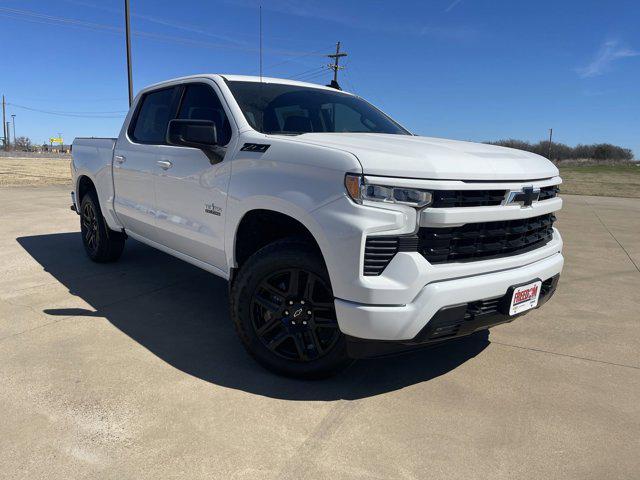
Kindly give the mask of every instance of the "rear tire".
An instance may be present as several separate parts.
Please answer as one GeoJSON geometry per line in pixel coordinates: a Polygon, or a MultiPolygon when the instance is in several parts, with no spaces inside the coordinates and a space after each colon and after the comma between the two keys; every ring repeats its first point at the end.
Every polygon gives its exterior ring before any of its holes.
{"type": "Polygon", "coordinates": [[[86,253],[92,261],[100,263],[115,262],[121,255],[124,247],[125,237],[123,233],[109,229],[101,212],[96,193],[93,191],[89,191],[82,197],[80,207],[80,219],[82,240],[86,253]]]}
{"type": "Polygon", "coordinates": [[[238,334],[249,354],[262,365],[272,371],[285,376],[308,379],[326,378],[347,367],[352,361],[347,355],[345,338],[338,326],[330,281],[323,261],[316,251],[300,240],[286,239],[269,244],[251,256],[239,270],[231,288],[231,313],[238,334]]]}

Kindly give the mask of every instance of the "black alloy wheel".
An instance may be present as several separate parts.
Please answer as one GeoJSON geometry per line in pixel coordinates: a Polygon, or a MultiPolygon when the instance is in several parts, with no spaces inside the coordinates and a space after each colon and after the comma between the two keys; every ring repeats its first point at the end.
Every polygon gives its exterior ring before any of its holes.
{"type": "Polygon", "coordinates": [[[101,263],[116,261],[121,256],[126,238],[123,232],[116,231],[109,229],[100,209],[98,200],[94,191],[89,191],[82,196],[80,203],[80,226],[83,245],[87,254],[91,260],[101,263]]]}
{"type": "Polygon", "coordinates": [[[81,229],[85,245],[94,255],[98,248],[99,236],[99,232],[97,216],[95,211],[95,207],[92,202],[85,202],[82,209],[81,218],[81,229]]]}
{"type": "Polygon", "coordinates": [[[293,238],[275,241],[259,250],[243,263],[232,282],[230,296],[231,315],[240,339],[251,356],[265,367],[279,374],[298,378],[311,379],[326,378],[345,368],[352,362],[347,353],[346,339],[338,325],[332,288],[328,273],[320,252],[307,241],[293,238]]]}
{"type": "Polygon", "coordinates": [[[331,292],[322,278],[312,272],[299,268],[292,268],[271,274],[263,279],[258,285],[251,299],[251,312],[253,328],[263,345],[275,354],[288,360],[306,362],[320,358],[330,351],[340,337],[333,299],[331,292]]]}

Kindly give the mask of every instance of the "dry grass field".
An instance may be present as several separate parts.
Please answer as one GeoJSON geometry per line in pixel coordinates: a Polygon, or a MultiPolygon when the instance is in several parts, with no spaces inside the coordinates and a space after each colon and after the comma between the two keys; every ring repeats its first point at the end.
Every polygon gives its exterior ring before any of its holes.
{"type": "Polygon", "coordinates": [[[563,180],[561,192],[567,194],[640,198],[640,162],[636,165],[611,165],[577,166],[560,167],[560,174],[563,180]]]}
{"type": "Polygon", "coordinates": [[[0,187],[15,186],[33,186],[56,185],[71,184],[70,165],[70,158],[43,158],[21,157],[0,157],[0,187]]]}
{"type": "MultiPolygon", "coordinates": [[[[564,182],[561,189],[562,193],[601,196],[640,198],[640,165],[632,165],[560,166],[560,172],[564,182]]],[[[70,177],[69,158],[0,157],[0,187],[17,186],[30,186],[61,185],[70,184],[70,177]]]]}

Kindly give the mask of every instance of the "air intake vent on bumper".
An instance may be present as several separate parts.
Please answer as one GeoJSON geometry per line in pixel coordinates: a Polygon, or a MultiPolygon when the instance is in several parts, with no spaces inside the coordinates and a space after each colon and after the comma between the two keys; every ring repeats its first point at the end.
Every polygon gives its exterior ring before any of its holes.
{"type": "Polygon", "coordinates": [[[366,239],[364,259],[364,276],[375,276],[380,275],[398,251],[398,237],[370,237],[366,239]]]}
{"type": "Polygon", "coordinates": [[[380,275],[391,261],[397,252],[402,251],[418,251],[418,236],[412,236],[390,237],[392,236],[382,237],[368,237],[365,244],[364,267],[363,275],[367,276],[376,276],[380,275]]]}

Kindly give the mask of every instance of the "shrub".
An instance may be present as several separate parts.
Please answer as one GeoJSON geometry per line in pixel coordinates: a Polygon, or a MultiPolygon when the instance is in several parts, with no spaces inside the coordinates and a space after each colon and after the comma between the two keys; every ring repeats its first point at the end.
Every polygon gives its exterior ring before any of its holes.
{"type": "MultiPolygon", "coordinates": [[[[586,145],[580,144],[574,147],[562,143],[552,142],[550,159],[556,161],[571,159],[591,159],[600,161],[613,160],[630,161],[635,158],[631,149],[625,148],[607,143],[586,145]]],[[[519,149],[535,153],[547,157],[549,154],[549,141],[543,141],[533,144],[526,141],[514,139],[505,139],[486,143],[501,146],[519,149]]]]}

